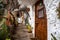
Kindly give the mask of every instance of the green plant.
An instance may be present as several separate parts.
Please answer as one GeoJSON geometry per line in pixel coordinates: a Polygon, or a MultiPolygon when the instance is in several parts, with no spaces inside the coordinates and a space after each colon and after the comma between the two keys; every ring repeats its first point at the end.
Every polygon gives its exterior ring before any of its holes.
{"type": "Polygon", "coordinates": [[[8,28],[6,24],[4,23],[3,23],[0,28],[1,28],[0,31],[0,40],[6,40],[4,39],[9,38],[8,35],[8,28]]]}
{"type": "Polygon", "coordinates": [[[50,39],[53,40],[57,40],[55,36],[51,33],[52,38],[50,39]]]}
{"type": "MultiPolygon", "coordinates": [[[[0,16],[3,16],[4,14],[4,6],[2,2],[0,2],[0,16]]],[[[0,18],[0,22],[1,22],[3,18],[0,18]]]]}
{"type": "Polygon", "coordinates": [[[58,15],[57,13],[59,20],[60,18],[60,3],[59,1],[59,5],[56,10],[58,13],[58,15]]]}

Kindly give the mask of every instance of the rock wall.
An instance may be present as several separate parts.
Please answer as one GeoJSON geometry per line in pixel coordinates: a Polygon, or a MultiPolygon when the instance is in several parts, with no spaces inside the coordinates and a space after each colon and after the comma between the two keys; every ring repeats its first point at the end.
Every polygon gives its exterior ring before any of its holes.
{"type": "Polygon", "coordinates": [[[30,8],[29,15],[30,15],[29,22],[32,28],[33,37],[35,37],[35,10],[34,12],[35,7],[30,5],[26,6],[30,8]],[[31,21],[30,19],[31,17],[31,21]]]}
{"type": "Polygon", "coordinates": [[[48,36],[47,40],[51,40],[52,36],[51,37],[51,33],[58,39],[56,40],[60,40],[60,18],[59,20],[57,14],[56,9],[58,6],[58,4],[60,0],[44,0],[44,3],[46,8],[47,20],[47,28],[48,32],[47,36],[48,36]]]}

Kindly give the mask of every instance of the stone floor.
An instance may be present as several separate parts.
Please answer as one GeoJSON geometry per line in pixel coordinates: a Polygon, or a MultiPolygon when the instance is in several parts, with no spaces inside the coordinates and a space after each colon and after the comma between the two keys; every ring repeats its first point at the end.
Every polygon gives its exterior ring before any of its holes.
{"type": "Polygon", "coordinates": [[[32,36],[33,37],[32,33],[28,33],[28,30],[25,25],[21,24],[18,24],[18,27],[16,29],[16,34],[14,35],[15,39],[16,40],[31,40],[32,36]]]}

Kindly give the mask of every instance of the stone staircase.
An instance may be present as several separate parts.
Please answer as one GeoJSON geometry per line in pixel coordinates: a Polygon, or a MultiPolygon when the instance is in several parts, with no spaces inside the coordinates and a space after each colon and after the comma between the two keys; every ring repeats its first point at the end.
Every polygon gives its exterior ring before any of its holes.
{"type": "Polygon", "coordinates": [[[18,24],[18,27],[16,29],[16,34],[14,34],[13,38],[14,36],[14,40],[31,40],[32,36],[33,37],[32,33],[28,33],[28,30],[25,25],[21,24],[18,24]]]}

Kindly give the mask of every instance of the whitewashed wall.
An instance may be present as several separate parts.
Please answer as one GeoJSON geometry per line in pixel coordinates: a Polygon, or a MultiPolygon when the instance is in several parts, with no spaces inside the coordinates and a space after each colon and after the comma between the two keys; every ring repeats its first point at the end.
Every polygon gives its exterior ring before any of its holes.
{"type": "Polygon", "coordinates": [[[46,8],[47,20],[47,27],[48,35],[47,33],[48,37],[48,38],[46,39],[51,40],[51,36],[52,38],[51,33],[58,39],[56,40],[60,40],[60,20],[58,18],[56,10],[56,7],[58,7],[58,4],[60,0],[44,0],[44,3],[46,8]]]}
{"type": "Polygon", "coordinates": [[[29,15],[30,15],[29,22],[32,28],[33,37],[35,37],[35,11],[32,9],[36,9],[30,5],[26,6],[30,8],[29,15]],[[30,19],[31,17],[31,21],[30,19]]]}

